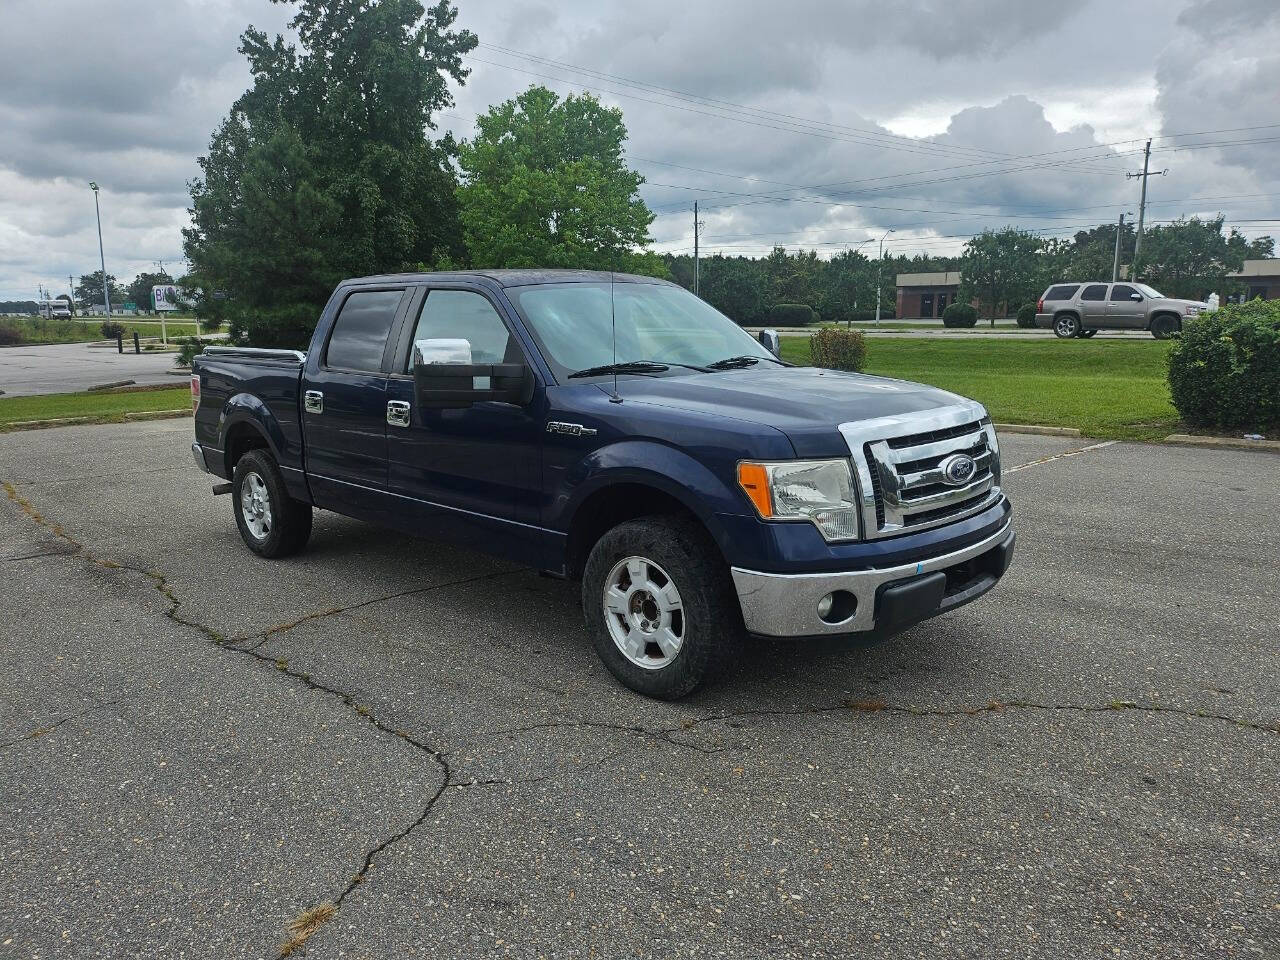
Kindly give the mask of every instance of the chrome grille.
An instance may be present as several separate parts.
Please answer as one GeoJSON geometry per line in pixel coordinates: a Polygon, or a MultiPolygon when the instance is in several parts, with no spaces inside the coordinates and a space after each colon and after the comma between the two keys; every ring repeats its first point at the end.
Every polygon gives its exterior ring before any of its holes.
{"type": "Polygon", "coordinates": [[[921,413],[843,424],[839,428],[848,443],[858,484],[863,538],[874,539],[951,522],[987,508],[1001,498],[999,452],[993,427],[980,403],[968,403],[921,413]],[[945,459],[960,452],[973,458],[976,469],[967,482],[957,486],[946,479],[941,466],[945,459]]]}

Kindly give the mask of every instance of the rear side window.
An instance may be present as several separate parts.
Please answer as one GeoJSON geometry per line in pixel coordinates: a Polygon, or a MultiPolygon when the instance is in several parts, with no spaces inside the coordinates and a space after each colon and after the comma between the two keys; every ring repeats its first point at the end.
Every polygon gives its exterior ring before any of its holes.
{"type": "Polygon", "coordinates": [[[403,292],[399,290],[385,291],[359,291],[348,296],[341,308],[328,344],[325,365],[336,368],[373,372],[381,370],[383,353],[403,292]]]}
{"type": "Polygon", "coordinates": [[[1130,301],[1133,295],[1139,292],[1133,287],[1122,284],[1117,284],[1112,287],[1110,298],[1111,301],[1130,301]]]}
{"type": "Polygon", "coordinates": [[[1085,287],[1081,295],[1081,300],[1088,301],[1102,301],[1106,299],[1107,286],[1104,284],[1096,284],[1085,287]]]}
{"type": "Polygon", "coordinates": [[[1071,299],[1079,288],[1079,285],[1060,285],[1051,287],[1042,299],[1049,301],[1067,300],[1071,299]]]}

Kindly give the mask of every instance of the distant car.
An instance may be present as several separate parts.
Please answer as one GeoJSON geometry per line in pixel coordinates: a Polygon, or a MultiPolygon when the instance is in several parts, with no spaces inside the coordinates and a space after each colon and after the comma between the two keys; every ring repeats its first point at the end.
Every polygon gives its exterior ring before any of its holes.
{"type": "Polygon", "coordinates": [[[1203,302],[1169,298],[1146,284],[1134,282],[1119,283],[1086,282],[1057,284],[1047,289],[1037,304],[1036,327],[1053,329],[1058,338],[1093,337],[1099,329],[1148,329],[1156,339],[1166,339],[1180,331],[1184,317],[1197,315],[1209,307],[1203,302]]]}

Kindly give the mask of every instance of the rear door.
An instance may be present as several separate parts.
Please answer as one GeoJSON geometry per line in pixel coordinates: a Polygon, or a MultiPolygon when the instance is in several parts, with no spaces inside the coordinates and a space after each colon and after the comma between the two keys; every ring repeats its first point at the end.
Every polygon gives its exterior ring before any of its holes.
{"type": "Polygon", "coordinates": [[[1080,295],[1079,302],[1081,310],[1081,324],[1084,329],[1097,329],[1108,325],[1107,316],[1107,284],[1091,284],[1084,287],[1080,295]]]}
{"type": "Polygon", "coordinates": [[[1145,326],[1145,300],[1140,292],[1134,286],[1118,283],[1112,285],[1108,303],[1108,320],[1110,326],[1129,328],[1140,328],[1145,326]]]}
{"type": "Polygon", "coordinates": [[[387,467],[386,416],[388,356],[392,341],[391,332],[400,319],[409,298],[407,285],[372,286],[348,289],[337,307],[336,320],[322,349],[308,356],[303,382],[303,419],[308,477],[315,502],[321,507],[356,516],[378,518],[386,509],[387,467]]]}

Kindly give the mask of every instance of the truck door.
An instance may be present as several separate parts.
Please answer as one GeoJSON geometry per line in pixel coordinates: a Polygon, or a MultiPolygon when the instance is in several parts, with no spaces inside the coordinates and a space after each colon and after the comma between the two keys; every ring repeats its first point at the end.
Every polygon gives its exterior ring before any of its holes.
{"type": "Polygon", "coordinates": [[[1119,283],[1112,285],[1108,305],[1108,324],[1113,327],[1134,328],[1141,328],[1145,326],[1145,302],[1140,292],[1132,286],[1119,283]]]}
{"type": "Polygon", "coordinates": [[[391,330],[410,297],[407,286],[352,288],[337,307],[336,318],[323,348],[308,356],[302,384],[306,466],[312,494],[318,506],[355,516],[378,520],[386,509],[387,464],[386,421],[387,357],[391,330]]]}
{"type": "Polygon", "coordinates": [[[542,544],[537,534],[541,484],[541,451],[545,417],[540,413],[543,393],[537,390],[530,406],[484,401],[462,409],[419,409],[414,397],[412,344],[419,339],[467,339],[473,363],[529,363],[499,304],[483,290],[460,283],[425,286],[413,300],[397,354],[395,371],[388,381],[388,485],[401,502],[402,514],[424,535],[483,542],[513,556],[537,565],[542,544]]]}
{"type": "Polygon", "coordinates": [[[1085,287],[1080,296],[1081,320],[1081,325],[1084,330],[1102,328],[1108,325],[1106,312],[1107,308],[1106,296],[1108,288],[1106,284],[1092,284],[1085,287]]]}

